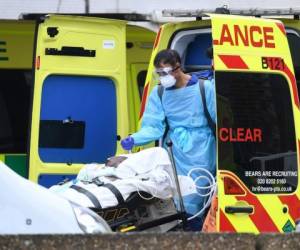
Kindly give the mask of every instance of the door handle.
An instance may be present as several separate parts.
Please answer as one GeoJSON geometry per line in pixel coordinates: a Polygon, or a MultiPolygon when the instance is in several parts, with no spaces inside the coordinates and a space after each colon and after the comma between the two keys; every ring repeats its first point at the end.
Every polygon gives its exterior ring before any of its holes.
{"type": "Polygon", "coordinates": [[[245,213],[249,214],[253,213],[254,210],[252,206],[226,206],[225,208],[225,212],[229,214],[241,213],[245,213]]]}

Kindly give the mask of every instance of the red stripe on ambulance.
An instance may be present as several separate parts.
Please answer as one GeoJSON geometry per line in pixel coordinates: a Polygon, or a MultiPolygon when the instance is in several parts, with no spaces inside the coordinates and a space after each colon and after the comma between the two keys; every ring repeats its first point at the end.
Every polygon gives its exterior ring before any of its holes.
{"type": "Polygon", "coordinates": [[[224,174],[231,176],[236,181],[243,187],[246,192],[246,196],[235,196],[236,199],[242,201],[246,201],[250,206],[251,204],[254,208],[254,213],[249,215],[249,217],[252,221],[260,233],[261,232],[279,232],[279,230],[268,213],[263,206],[257,197],[251,193],[248,189],[236,176],[229,172],[224,172],[224,174]]]}
{"type": "Polygon", "coordinates": [[[141,119],[143,115],[145,108],[146,102],[148,91],[149,86],[149,82],[147,82],[144,88],[143,93],[142,99],[140,112],[139,117],[139,119],[141,119]]]}
{"type": "Polygon", "coordinates": [[[283,23],[279,22],[276,22],[277,27],[280,29],[282,33],[286,36],[286,31],[284,26],[283,23]]]}
{"type": "Polygon", "coordinates": [[[292,85],[294,100],[295,103],[299,110],[300,108],[299,99],[297,85],[295,76],[291,71],[285,63],[285,66],[283,71],[288,77],[292,85]]]}
{"type": "Polygon", "coordinates": [[[213,40],[213,45],[218,45],[219,43],[219,41],[217,40],[213,40]]]}
{"type": "Polygon", "coordinates": [[[248,69],[248,67],[242,58],[238,55],[219,55],[219,57],[225,65],[227,68],[232,69],[248,69]]]}
{"type": "Polygon", "coordinates": [[[236,230],[231,223],[227,218],[223,211],[220,208],[219,212],[220,210],[220,231],[225,232],[236,232],[236,230]]]}
{"type": "Polygon", "coordinates": [[[40,56],[37,56],[36,59],[35,63],[37,71],[38,70],[40,69],[40,56]]]}
{"type": "Polygon", "coordinates": [[[284,61],[284,59],[280,57],[262,57],[262,65],[263,69],[267,69],[276,70],[283,72],[284,72],[289,79],[291,83],[293,91],[293,96],[295,104],[298,108],[299,110],[300,108],[299,99],[297,85],[295,76],[291,70],[289,68],[284,61]]]}
{"type": "Polygon", "coordinates": [[[284,196],[280,195],[279,197],[280,201],[284,204],[288,206],[289,215],[290,214],[294,221],[300,218],[300,201],[296,195],[288,195],[284,196]]]}
{"type": "Polygon", "coordinates": [[[160,39],[161,32],[162,28],[160,28],[156,36],[154,44],[154,49],[157,47],[159,39],[160,39]]]}
{"type": "Polygon", "coordinates": [[[294,74],[293,73],[289,68],[284,61],[284,59],[280,57],[262,57],[262,68],[265,69],[277,70],[285,73],[289,79],[292,85],[293,91],[294,101],[297,107],[300,108],[298,92],[296,79],[294,74]]]}
{"type": "Polygon", "coordinates": [[[263,206],[259,200],[253,195],[247,192],[246,196],[242,197],[237,196],[235,197],[236,199],[246,201],[249,205],[253,205],[254,207],[254,214],[250,214],[249,217],[255,225],[260,232],[279,232],[279,230],[268,213],[263,206]]]}

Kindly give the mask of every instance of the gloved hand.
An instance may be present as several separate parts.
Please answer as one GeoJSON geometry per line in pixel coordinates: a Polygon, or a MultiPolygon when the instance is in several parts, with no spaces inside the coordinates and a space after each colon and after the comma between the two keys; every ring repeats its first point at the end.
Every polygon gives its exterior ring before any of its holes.
{"type": "Polygon", "coordinates": [[[134,139],[130,136],[127,137],[122,140],[121,141],[121,145],[123,149],[128,150],[128,151],[132,149],[134,145],[134,139]]]}

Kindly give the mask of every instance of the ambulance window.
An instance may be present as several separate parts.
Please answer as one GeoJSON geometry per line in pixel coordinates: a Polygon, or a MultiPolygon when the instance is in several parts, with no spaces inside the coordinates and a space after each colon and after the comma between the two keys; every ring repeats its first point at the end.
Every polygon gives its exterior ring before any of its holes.
{"type": "Polygon", "coordinates": [[[209,69],[211,65],[211,61],[206,54],[207,48],[212,46],[211,28],[202,28],[200,29],[182,30],[176,33],[171,43],[170,48],[176,50],[179,54],[182,60],[182,67],[185,72],[192,72],[204,70],[209,69]]]}
{"type": "Polygon", "coordinates": [[[39,138],[39,155],[43,162],[70,163],[88,163],[95,162],[102,163],[109,157],[115,154],[116,149],[117,129],[116,93],[114,83],[111,79],[103,77],[71,76],[67,76],[51,75],[45,79],[43,84],[41,106],[39,138]]]}
{"type": "Polygon", "coordinates": [[[287,36],[291,54],[292,59],[294,67],[295,76],[297,81],[298,89],[298,93],[300,97],[300,57],[299,53],[300,49],[300,36],[296,31],[292,30],[287,30],[287,36]]]}
{"type": "Polygon", "coordinates": [[[147,70],[143,70],[139,72],[137,76],[137,80],[139,95],[141,101],[143,93],[147,72],[147,70]]]}
{"type": "Polygon", "coordinates": [[[25,70],[8,70],[0,69],[0,119],[1,119],[0,126],[0,153],[26,153],[28,130],[29,105],[31,85],[31,71],[25,70]]]}
{"type": "Polygon", "coordinates": [[[216,81],[218,124],[218,169],[230,171],[237,175],[253,193],[290,193],[295,191],[297,186],[297,160],[295,130],[290,91],[286,79],[280,75],[270,74],[248,73],[216,72],[216,81]]]}

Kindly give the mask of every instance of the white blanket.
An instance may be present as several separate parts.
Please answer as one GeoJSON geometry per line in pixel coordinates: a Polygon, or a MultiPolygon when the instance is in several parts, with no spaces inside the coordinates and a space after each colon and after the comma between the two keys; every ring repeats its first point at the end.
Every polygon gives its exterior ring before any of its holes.
{"type": "MultiPolygon", "coordinates": [[[[112,207],[118,205],[117,198],[108,188],[86,183],[87,181],[91,181],[96,177],[105,183],[112,183],[120,192],[125,200],[134,192],[144,191],[155,197],[162,199],[167,199],[172,197],[175,190],[171,163],[168,154],[165,149],[159,147],[155,147],[136,153],[126,155],[127,159],[122,162],[117,168],[111,167],[107,167],[103,164],[88,164],[83,167],[79,173],[76,180],[65,184],[61,186],[54,186],[49,189],[69,200],[85,207],[94,207],[94,204],[86,195],[68,187],[72,185],[80,186],[93,194],[98,200],[102,208],[112,207]],[[110,179],[111,176],[115,177],[115,180],[110,179]]],[[[182,189],[188,192],[196,192],[193,181],[182,177],[180,179],[184,184],[182,189]]]]}

